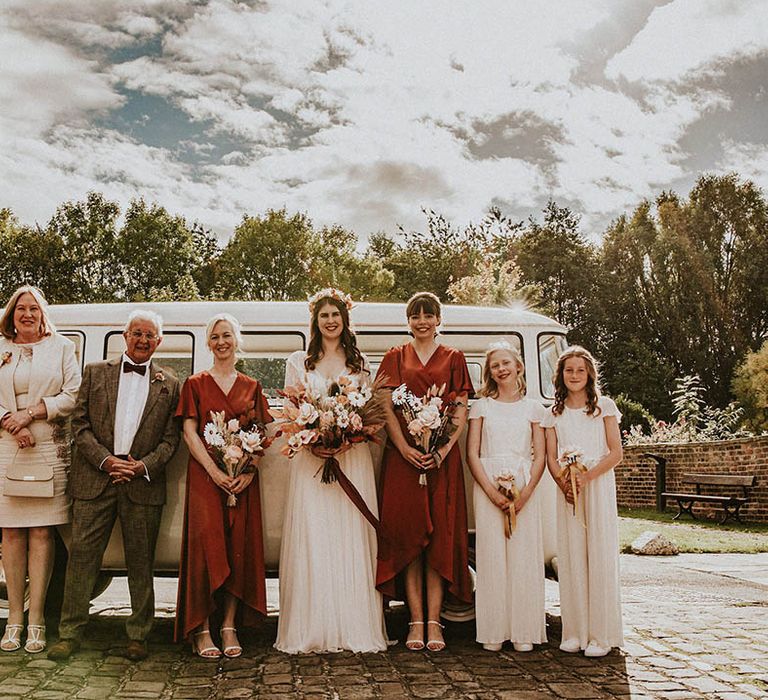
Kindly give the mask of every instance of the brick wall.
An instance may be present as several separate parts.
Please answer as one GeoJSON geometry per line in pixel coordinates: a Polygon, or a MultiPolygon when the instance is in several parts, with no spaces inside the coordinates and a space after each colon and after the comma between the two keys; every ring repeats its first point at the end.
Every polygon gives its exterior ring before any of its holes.
{"type": "MultiPolygon", "coordinates": [[[[751,490],[750,502],[740,510],[743,520],[768,522],[768,437],[702,443],[648,445],[624,447],[624,461],[616,468],[617,500],[619,507],[655,507],[655,486],[656,462],[641,455],[650,452],[666,458],[666,491],[691,492],[692,485],[684,487],[680,481],[681,475],[685,473],[719,473],[737,475],[757,475],[757,486],[751,490]]],[[[700,504],[693,508],[697,515],[715,518],[720,510],[716,507],[700,504]]],[[[718,495],[727,495],[731,492],[724,487],[705,487],[702,492],[718,495]]],[[[677,509],[676,502],[667,502],[667,510],[677,509]]]]}

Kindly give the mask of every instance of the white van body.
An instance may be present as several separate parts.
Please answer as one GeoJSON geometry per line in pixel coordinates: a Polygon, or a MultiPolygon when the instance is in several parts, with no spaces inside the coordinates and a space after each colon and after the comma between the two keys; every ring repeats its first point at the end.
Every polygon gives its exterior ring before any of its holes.
{"type": "MultiPolygon", "coordinates": [[[[153,359],[160,365],[172,369],[180,379],[210,367],[213,359],[206,346],[205,329],[208,319],[220,312],[230,313],[240,321],[244,339],[239,368],[261,381],[268,396],[275,398],[277,389],[282,388],[285,359],[293,351],[307,348],[310,313],[305,302],[174,302],[138,304],[100,304],[51,306],[50,314],[59,332],[74,341],[82,365],[118,356],[125,349],[122,332],[129,314],[137,308],[150,309],[160,314],[164,321],[164,337],[153,359]]],[[[520,348],[524,357],[529,397],[546,403],[551,401],[551,379],[555,361],[565,345],[566,328],[547,317],[524,309],[444,306],[440,342],[464,351],[476,390],[480,385],[480,375],[485,351],[490,342],[506,339],[520,348]]],[[[273,575],[278,569],[282,525],[290,463],[273,444],[259,467],[266,567],[273,575]]],[[[360,347],[375,369],[387,349],[408,341],[404,304],[360,303],[350,312],[360,347]]],[[[156,554],[156,574],[177,576],[182,530],[188,453],[183,443],[167,468],[168,492],[156,554]]],[[[549,562],[555,553],[554,520],[554,483],[546,474],[539,489],[544,505],[545,558],[549,562]]],[[[125,570],[121,536],[117,525],[103,560],[103,572],[119,576],[125,570]]],[[[471,530],[474,526],[472,507],[472,477],[466,468],[467,497],[471,530]]],[[[381,446],[371,445],[377,469],[380,461],[381,446]]],[[[67,542],[67,528],[62,528],[62,535],[67,542]]]]}

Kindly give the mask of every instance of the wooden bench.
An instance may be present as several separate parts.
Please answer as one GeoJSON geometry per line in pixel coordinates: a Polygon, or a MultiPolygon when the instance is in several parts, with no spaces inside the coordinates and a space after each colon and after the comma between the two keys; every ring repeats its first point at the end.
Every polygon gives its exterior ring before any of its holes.
{"type": "Polygon", "coordinates": [[[756,485],[756,475],[743,476],[719,474],[683,474],[681,483],[695,485],[696,493],[681,493],[665,492],[661,494],[663,497],[676,500],[678,505],[678,512],[672,519],[677,520],[684,512],[688,513],[692,518],[696,519],[692,509],[694,503],[709,503],[722,505],[723,513],[720,523],[724,524],[732,518],[741,523],[739,511],[742,506],[749,501],[749,490],[756,485]],[[702,494],[701,486],[729,487],[733,489],[741,487],[743,496],[702,494]]]}

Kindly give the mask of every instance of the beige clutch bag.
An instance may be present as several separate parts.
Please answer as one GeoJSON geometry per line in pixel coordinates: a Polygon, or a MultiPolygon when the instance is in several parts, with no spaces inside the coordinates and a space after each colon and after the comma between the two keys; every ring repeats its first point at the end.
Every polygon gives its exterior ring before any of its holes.
{"type": "Polygon", "coordinates": [[[3,491],[4,496],[22,497],[53,498],[53,468],[34,447],[18,449],[14,458],[7,468],[3,491]]]}

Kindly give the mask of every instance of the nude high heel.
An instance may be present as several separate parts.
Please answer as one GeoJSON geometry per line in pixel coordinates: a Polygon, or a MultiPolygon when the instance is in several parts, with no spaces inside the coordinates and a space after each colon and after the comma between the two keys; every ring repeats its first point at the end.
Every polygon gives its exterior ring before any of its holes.
{"type": "Polygon", "coordinates": [[[221,657],[222,653],[220,649],[214,645],[200,649],[197,647],[196,638],[206,634],[211,634],[208,629],[193,633],[192,646],[192,652],[201,658],[210,659],[217,659],[221,657]]]}
{"type": "Polygon", "coordinates": [[[229,658],[236,658],[242,655],[243,650],[241,645],[237,644],[238,645],[223,646],[223,634],[226,630],[237,634],[237,629],[233,627],[223,627],[219,629],[222,636],[223,655],[229,658]]]}

